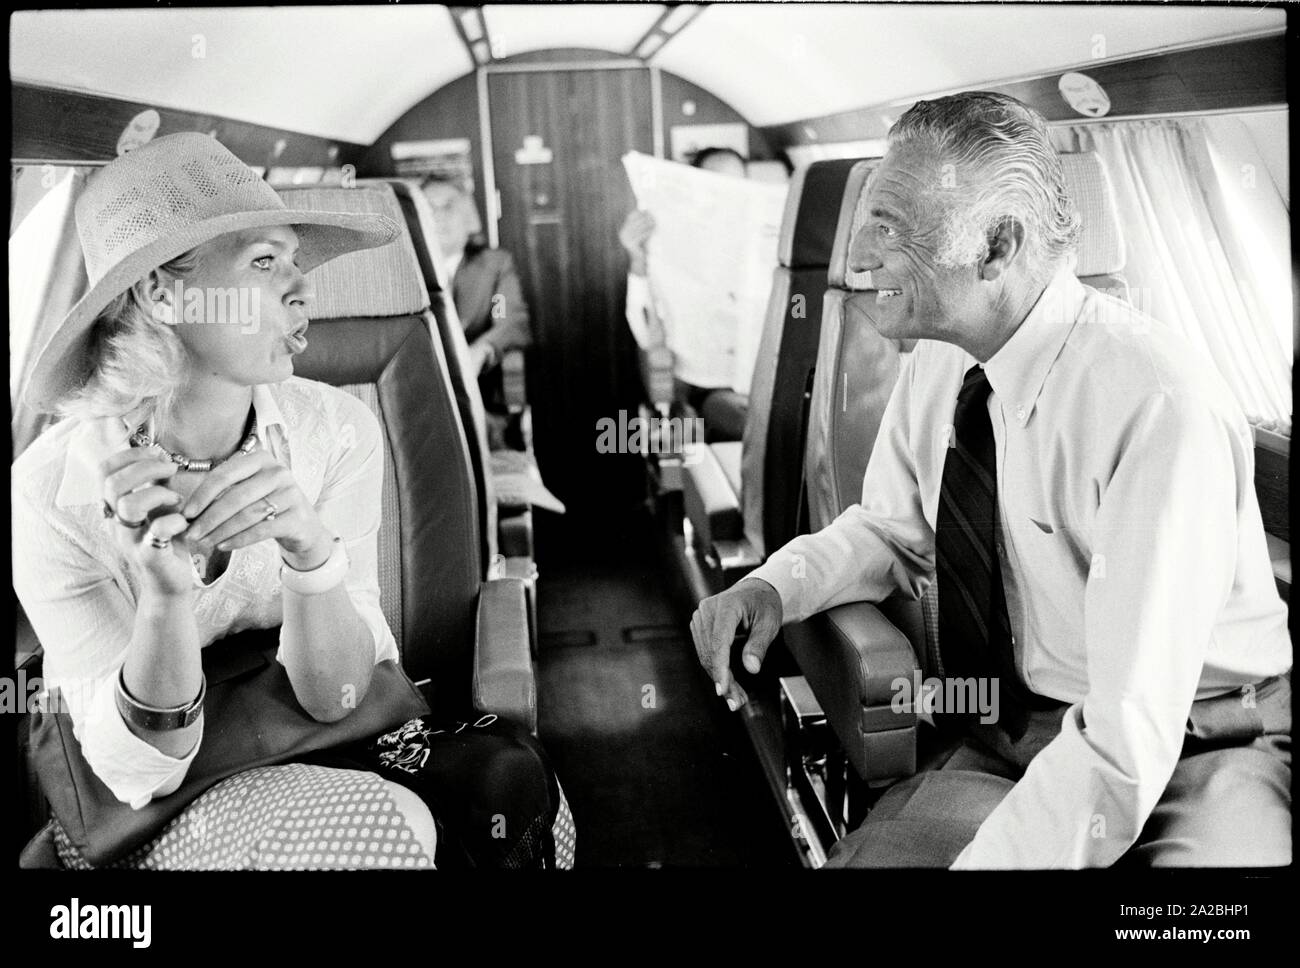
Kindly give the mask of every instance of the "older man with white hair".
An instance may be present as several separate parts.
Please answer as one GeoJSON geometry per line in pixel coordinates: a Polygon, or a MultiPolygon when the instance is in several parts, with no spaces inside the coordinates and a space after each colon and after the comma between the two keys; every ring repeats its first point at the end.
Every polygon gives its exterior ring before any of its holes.
{"type": "Polygon", "coordinates": [[[999,698],[996,722],[940,715],[950,738],[938,766],[892,786],[858,829],[838,843],[827,866],[1082,867],[1123,863],[1150,866],[1264,866],[1290,863],[1290,645],[1286,610],[1274,583],[1253,481],[1253,440],[1249,426],[1218,374],[1171,329],[1080,283],[1071,272],[1079,222],[1041,116],[1005,94],[971,92],[915,104],[890,131],[889,149],[867,189],[849,268],[871,273],[881,334],[920,340],[901,369],[865,475],[862,500],[817,534],[796,538],[737,586],[702,603],[691,624],[700,658],[733,709],[746,700],[727,668],[734,632],[747,627],[743,664],[755,673],[780,626],[845,601],[919,596],[937,579],[940,676],[992,683],[999,698]]]}

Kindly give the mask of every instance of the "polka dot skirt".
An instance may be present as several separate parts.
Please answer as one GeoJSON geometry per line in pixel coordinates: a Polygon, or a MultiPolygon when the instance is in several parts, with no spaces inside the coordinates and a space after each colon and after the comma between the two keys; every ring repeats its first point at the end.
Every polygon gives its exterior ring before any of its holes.
{"type": "Polygon", "coordinates": [[[552,829],[555,848],[555,868],[567,870],[573,868],[576,844],[576,829],[567,799],[560,788],[560,803],[556,819],[552,829]]]}
{"type": "MultiPolygon", "coordinates": [[[[108,866],[116,868],[212,870],[432,869],[433,863],[416,838],[381,777],[373,773],[300,764],[289,764],[249,770],[216,784],[167,825],[153,841],[108,866]]],[[[69,869],[86,869],[90,867],[71,844],[61,826],[55,824],[55,843],[61,862],[69,869]]]]}

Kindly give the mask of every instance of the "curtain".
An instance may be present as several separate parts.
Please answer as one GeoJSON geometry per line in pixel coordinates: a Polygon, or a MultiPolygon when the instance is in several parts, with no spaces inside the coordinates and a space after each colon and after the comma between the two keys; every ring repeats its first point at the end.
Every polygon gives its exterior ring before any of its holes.
{"type": "Polygon", "coordinates": [[[1221,145],[1203,121],[1181,119],[1078,125],[1054,129],[1053,138],[1060,151],[1095,151],[1107,165],[1126,234],[1127,262],[1124,273],[1132,287],[1134,304],[1151,316],[1175,327],[1215,364],[1252,424],[1289,435],[1291,416],[1291,362],[1294,351],[1291,318],[1289,214],[1264,165],[1235,168],[1230,160],[1242,147],[1221,145]]]}
{"type": "MultiPolygon", "coordinates": [[[[9,315],[11,407],[11,433],[14,459],[54,420],[53,416],[34,412],[23,400],[22,393],[36,353],[88,287],[80,243],[75,224],[75,202],[85,184],[86,169],[62,169],[62,179],[35,204],[14,231],[9,242],[9,315]]],[[[44,177],[39,167],[22,173],[44,177]]]]}

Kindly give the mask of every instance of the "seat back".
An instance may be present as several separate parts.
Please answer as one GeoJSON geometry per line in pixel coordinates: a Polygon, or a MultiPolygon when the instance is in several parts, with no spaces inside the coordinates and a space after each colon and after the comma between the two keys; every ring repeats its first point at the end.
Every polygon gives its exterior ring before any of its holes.
{"type": "Polygon", "coordinates": [[[1105,293],[1130,302],[1129,286],[1122,273],[1126,263],[1126,249],[1115,195],[1105,164],[1100,156],[1093,152],[1060,155],[1066,184],[1081,217],[1082,227],[1074,272],[1082,282],[1105,293]]]}
{"type": "MultiPolygon", "coordinates": [[[[846,508],[860,501],[866,467],[904,358],[917,341],[892,339],[882,336],[875,327],[876,291],[870,288],[870,274],[851,274],[848,265],[849,248],[863,215],[860,204],[876,161],[859,162],[845,187],[836,224],[833,251],[829,264],[815,374],[811,388],[806,448],[804,455],[804,481],[810,531],[823,529],[846,508]]],[[[882,610],[918,647],[924,639],[923,612],[915,602],[882,603],[882,610]]]]}
{"type": "Polygon", "coordinates": [[[904,354],[914,343],[881,337],[874,325],[876,291],[862,288],[848,270],[849,247],[859,220],[859,204],[874,162],[859,162],[845,187],[838,216],[823,305],[816,369],[812,384],[804,467],[810,529],[820,530],[861,497],[863,474],[904,354]]]}
{"type": "Polygon", "coordinates": [[[436,335],[442,342],[462,423],[470,437],[470,452],[477,487],[483,538],[482,555],[489,566],[498,554],[498,509],[492,481],[485,409],[477,377],[472,375],[468,344],[453,300],[450,280],[446,279],[440,258],[433,211],[415,179],[388,179],[360,180],[359,185],[376,184],[392,186],[412,239],[422,275],[429,294],[436,335]]]}
{"type": "Polygon", "coordinates": [[[826,280],[845,186],[859,161],[843,159],[817,162],[799,170],[792,181],[783,218],[776,269],[756,359],[743,438],[742,503],[745,537],[762,557],[799,533],[801,481],[810,378],[816,362],[826,280]]]}
{"type": "MultiPolygon", "coordinates": [[[[296,363],[296,374],[340,387],[363,401],[379,419],[385,442],[382,520],[378,540],[380,602],[398,643],[405,669],[417,681],[430,680],[429,697],[435,714],[462,715],[469,711],[477,598],[485,569],[481,556],[480,515],[470,451],[441,341],[430,338],[430,303],[410,235],[405,229],[391,245],[341,256],[315,270],[310,277],[316,292],[307,349],[296,363]]],[[[284,189],[280,192],[289,208],[381,213],[403,222],[396,196],[386,185],[361,187],[284,189]]]]}

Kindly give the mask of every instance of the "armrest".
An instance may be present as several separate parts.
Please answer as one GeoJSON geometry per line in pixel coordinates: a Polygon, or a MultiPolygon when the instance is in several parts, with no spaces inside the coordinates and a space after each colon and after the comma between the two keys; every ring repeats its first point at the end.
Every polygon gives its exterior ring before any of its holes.
{"type": "Polygon", "coordinates": [[[504,401],[508,411],[512,413],[521,411],[527,406],[525,353],[520,347],[512,347],[505,350],[501,357],[502,383],[504,401]]]}
{"type": "Polygon", "coordinates": [[[871,780],[908,775],[915,772],[917,711],[911,691],[920,667],[908,638],[871,603],[856,602],[837,606],[784,629],[787,645],[826,713],[827,718],[853,766],[863,779],[871,780]],[[894,687],[900,678],[908,684],[905,692],[894,687]]]}
{"type": "Polygon", "coordinates": [[[1289,542],[1266,532],[1265,536],[1276,584],[1283,600],[1289,604],[1289,594],[1292,573],[1289,546],[1289,542]]]}
{"type": "Polygon", "coordinates": [[[648,401],[652,406],[665,410],[673,404],[674,396],[673,370],[675,361],[673,352],[665,345],[661,345],[638,350],[638,357],[642,378],[648,401]]]}
{"type": "Polygon", "coordinates": [[[481,589],[478,602],[472,692],[473,703],[479,711],[495,714],[527,728],[535,733],[537,724],[535,671],[532,664],[526,585],[521,579],[503,578],[485,582],[481,589]]]}
{"type": "Polygon", "coordinates": [[[533,517],[531,507],[498,507],[498,549],[500,554],[508,558],[517,557],[534,558],[533,517]]]}
{"type": "Polygon", "coordinates": [[[714,548],[719,542],[739,541],[745,536],[738,494],[713,448],[702,444],[692,444],[687,446],[683,459],[683,502],[697,539],[705,550],[714,548]]]}

